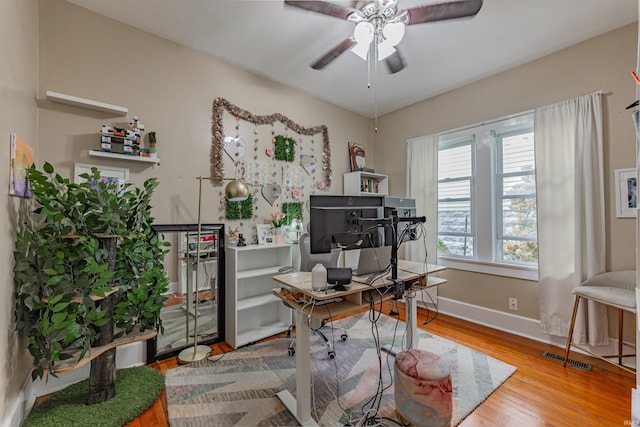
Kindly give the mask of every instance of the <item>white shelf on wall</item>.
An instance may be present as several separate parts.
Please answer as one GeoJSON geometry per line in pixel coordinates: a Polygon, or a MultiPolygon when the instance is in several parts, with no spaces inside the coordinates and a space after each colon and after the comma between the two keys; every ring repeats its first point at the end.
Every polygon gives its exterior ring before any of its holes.
{"type": "Polygon", "coordinates": [[[344,174],[343,189],[345,195],[378,196],[388,196],[388,176],[378,173],[359,171],[344,174]]]}
{"type": "Polygon", "coordinates": [[[54,102],[97,111],[114,114],[120,116],[126,116],[128,113],[128,108],[89,99],[82,98],[71,95],[64,94],[52,91],[46,91],[46,96],[48,100],[54,102]]]}
{"type": "Polygon", "coordinates": [[[136,156],[125,154],[116,153],[110,152],[106,152],[95,150],[90,150],[89,155],[93,157],[100,157],[117,159],[122,160],[144,162],[158,164],[161,160],[158,158],[136,156]]]}

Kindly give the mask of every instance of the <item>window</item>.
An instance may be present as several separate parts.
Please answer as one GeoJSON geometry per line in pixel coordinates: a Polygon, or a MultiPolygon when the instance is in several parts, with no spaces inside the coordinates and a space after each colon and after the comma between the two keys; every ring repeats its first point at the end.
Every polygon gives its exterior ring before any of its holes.
{"type": "MultiPolygon", "coordinates": [[[[443,260],[465,264],[467,269],[478,270],[472,264],[483,265],[482,271],[498,274],[514,275],[513,270],[537,270],[537,255],[535,164],[533,119],[533,113],[526,113],[442,134],[439,138],[438,157],[438,251],[439,263],[443,260]]],[[[533,277],[529,276],[516,273],[520,277],[533,277]]]]}

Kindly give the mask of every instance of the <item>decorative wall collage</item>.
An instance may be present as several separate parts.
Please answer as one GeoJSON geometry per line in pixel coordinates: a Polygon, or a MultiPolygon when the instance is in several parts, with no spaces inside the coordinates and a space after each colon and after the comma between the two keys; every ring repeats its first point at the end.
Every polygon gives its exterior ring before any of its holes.
{"type": "Polygon", "coordinates": [[[323,125],[310,128],[304,128],[280,113],[264,116],[257,116],[232,104],[225,99],[217,98],[213,104],[211,163],[211,176],[221,180],[213,182],[219,187],[220,200],[218,220],[226,225],[229,240],[233,242],[241,233],[247,244],[263,243],[257,234],[257,225],[269,224],[280,232],[289,233],[289,242],[294,240],[294,236],[305,229],[309,215],[309,196],[327,191],[331,185],[331,154],[327,127],[323,125]],[[250,198],[241,202],[232,202],[225,199],[224,188],[228,179],[240,179],[250,187],[250,198]]]}

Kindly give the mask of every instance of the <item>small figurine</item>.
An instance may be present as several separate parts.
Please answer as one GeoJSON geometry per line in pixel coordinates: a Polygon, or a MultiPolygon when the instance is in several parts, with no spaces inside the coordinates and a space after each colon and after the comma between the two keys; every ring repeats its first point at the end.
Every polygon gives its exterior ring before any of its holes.
{"type": "Polygon", "coordinates": [[[238,242],[237,246],[241,247],[246,246],[246,242],[244,237],[242,233],[240,233],[238,237],[238,242]]]}

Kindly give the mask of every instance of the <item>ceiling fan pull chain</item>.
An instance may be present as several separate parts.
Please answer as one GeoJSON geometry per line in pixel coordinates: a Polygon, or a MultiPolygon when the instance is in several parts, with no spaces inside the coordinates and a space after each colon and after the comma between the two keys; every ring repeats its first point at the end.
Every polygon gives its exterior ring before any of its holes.
{"type": "Polygon", "coordinates": [[[378,66],[378,48],[377,50],[378,42],[378,35],[374,39],[374,43],[372,43],[373,47],[373,57],[374,55],[373,64],[374,70],[373,75],[374,83],[373,81],[374,97],[374,133],[377,133],[378,129],[378,109],[377,88],[378,66]]]}

